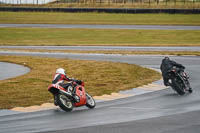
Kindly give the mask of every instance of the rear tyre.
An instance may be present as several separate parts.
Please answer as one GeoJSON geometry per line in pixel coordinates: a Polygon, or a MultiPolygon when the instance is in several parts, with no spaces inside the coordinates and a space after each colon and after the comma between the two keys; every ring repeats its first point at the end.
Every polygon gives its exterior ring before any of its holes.
{"type": "Polygon", "coordinates": [[[87,99],[86,106],[91,109],[95,107],[96,105],[96,103],[92,96],[90,96],[87,92],[86,95],[87,99]]]}
{"type": "Polygon", "coordinates": [[[57,94],[56,97],[58,106],[63,110],[67,112],[71,112],[74,106],[74,104],[71,99],[66,96],[62,94],[57,94]]]}

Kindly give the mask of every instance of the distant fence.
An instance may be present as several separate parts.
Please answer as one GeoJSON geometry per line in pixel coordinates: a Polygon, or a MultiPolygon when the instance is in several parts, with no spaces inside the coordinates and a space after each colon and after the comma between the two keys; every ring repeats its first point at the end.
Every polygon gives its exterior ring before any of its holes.
{"type": "Polygon", "coordinates": [[[16,5],[25,4],[36,4],[34,5],[43,4],[48,4],[46,3],[57,1],[55,0],[0,0],[0,3],[3,4],[18,4],[16,5]]]}
{"type": "Polygon", "coordinates": [[[200,14],[200,9],[143,9],[119,8],[48,8],[34,7],[36,8],[30,7],[0,7],[0,11],[12,11],[16,12],[21,11],[32,11],[49,12],[95,12],[112,13],[167,13],[174,14],[178,13],[183,14],[200,14]]]}
{"type": "Polygon", "coordinates": [[[200,2],[200,0],[57,0],[54,2],[59,3],[77,3],[82,4],[80,3],[87,4],[104,4],[108,5],[111,4],[109,5],[116,4],[114,5],[118,4],[125,5],[138,3],[142,4],[146,3],[151,4],[151,3],[160,4],[186,4],[190,3],[191,4],[199,4],[200,2]]]}

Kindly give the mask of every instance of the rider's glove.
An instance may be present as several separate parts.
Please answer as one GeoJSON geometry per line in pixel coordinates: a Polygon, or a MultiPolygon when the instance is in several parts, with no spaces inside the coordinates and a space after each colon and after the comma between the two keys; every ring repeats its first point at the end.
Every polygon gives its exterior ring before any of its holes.
{"type": "Polygon", "coordinates": [[[77,82],[80,86],[82,83],[82,81],[81,80],[77,80],[77,82]]]}
{"type": "Polygon", "coordinates": [[[185,69],[184,65],[183,67],[182,65],[182,69],[185,69]]]}

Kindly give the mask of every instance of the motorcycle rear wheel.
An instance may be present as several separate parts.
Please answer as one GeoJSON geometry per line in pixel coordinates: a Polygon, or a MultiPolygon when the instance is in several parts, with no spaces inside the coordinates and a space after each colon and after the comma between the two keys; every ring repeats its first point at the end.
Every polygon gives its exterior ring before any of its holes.
{"type": "Polygon", "coordinates": [[[87,99],[86,106],[91,109],[95,107],[96,105],[96,103],[92,96],[90,96],[87,92],[86,95],[87,99]]]}
{"type": "Polygon", "coordinates": [[[58,105],[61,109],[67,112],[71,112],[74,106],[74,105],[73,101],[66,96],[62,94],[57,94],[56,97],[58,105]]]}

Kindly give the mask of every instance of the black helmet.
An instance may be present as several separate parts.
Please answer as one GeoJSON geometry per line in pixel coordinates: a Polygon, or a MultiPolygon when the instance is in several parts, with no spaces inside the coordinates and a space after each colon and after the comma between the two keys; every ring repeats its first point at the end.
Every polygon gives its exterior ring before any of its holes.
{"type": "Polygon", "coordinates": [[[169,57],[167,56],[163,59],[169,60],[169,57]]]}

